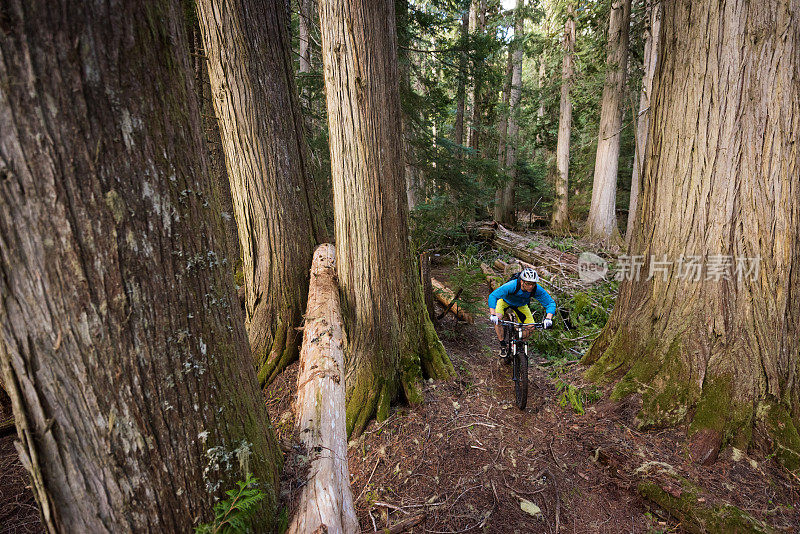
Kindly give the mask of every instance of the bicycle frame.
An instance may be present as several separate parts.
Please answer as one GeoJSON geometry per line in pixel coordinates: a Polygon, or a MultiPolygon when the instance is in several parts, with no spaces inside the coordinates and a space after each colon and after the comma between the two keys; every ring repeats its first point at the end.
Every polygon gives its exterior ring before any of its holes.
{"type": "MultiPolygon", "coordinates": [[[[509,355],[514,362],[516,360],[516,356],[519,350],[519,344],[522,343],[522,349],[524,352],[524,357],[527,358],[528,352],[527,342],[523,336],[524,330],[543,329],[543,323],[522,323],[511,321],[501,320],[497,322],[504,327],[504,339],[509,345],[509,355]]],[[[512,380],[515,382],[519,381],[519,367],[515,364],[512,369],[512,380]]]]}

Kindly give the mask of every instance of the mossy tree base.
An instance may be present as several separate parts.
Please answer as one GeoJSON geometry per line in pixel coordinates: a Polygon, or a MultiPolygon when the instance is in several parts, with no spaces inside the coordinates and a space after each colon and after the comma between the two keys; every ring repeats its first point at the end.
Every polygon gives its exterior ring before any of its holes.
{"type": "Polygon", "coordinates": [[[259,385],[263,388],[267,386],[289,365],[299,358],[299,344],[301,339],[298,329],[302,324],[299,319],[294,323],[278,323],[269,351],[262,351],[261,355],[256,355],[256,368],[259,385]]]}
{"type": "Polygon", "coordinates": [[[455,376],[454,368],[426,313],[424,319],[423,336],[417,335],[399,345],[407,347],[398,353],[398,360],[391,364],[379,364],[387,357],[385,353],[367,349],[364,353],[351,356],[352,361],[371,361],[373,365],[352,366],[355,375],[348,386],[346,393],[347,404],[346,413],[348,437],[354,438],[359,436],[373,417],[380,423],[388,418],[391,401],[401,399],[412,405],[422,402],[421,382],[423,378],[446,379],[455,376]]]}
{"type": "Polygon", "coordinates": [[[750,357],[722,352],[716,353],[711,365],[697,358],[705,339],[698,339],[696,328],[690,327],[681,333],[644,335],[648,323],[653,324],[649,316],[638,313],[639,320],[631,317],[622,322],[617,311],[581,362],[589,367],[585,376],[590,380],[611,386],[611,400],[621,400],[633,394],[641,394],[642,406],[635,419],[639,429],[656,429],[688,423],[689,450],[695,462],[708,465],[715,461],[721,448],[729,444],[745,451],[755,443],[754,436],[756,432],[767,439],[759,441],[767,444],[764,454],[772,454],[789,470],[800,468],[800,435],[788,404],[768,394],[765,386],[751,379],[755,370],[745,368],[743,361],[758,362],[757,354],[750,357]]]}

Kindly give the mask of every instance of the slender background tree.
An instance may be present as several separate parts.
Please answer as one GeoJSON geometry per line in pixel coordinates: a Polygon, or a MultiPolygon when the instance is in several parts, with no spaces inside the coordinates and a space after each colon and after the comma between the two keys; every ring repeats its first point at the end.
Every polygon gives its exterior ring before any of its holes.
{"type": "Polygon", "coordinates": [[[592,191],[592,199],[587,224],[587,231],[590,237],[614,245],[620,238],[616,215],[616,202],[622,122],[622,109],[625,92],[625,83],[628,67],[628,53],[631,0],[611,0],[611,8],[608,35],[608,53],[606,79],[604,86],[592,191]]]}
{"type": "Polygon", "coordinates": [[[570,227],[568,207],[569,161],[572,120],[572,103],[570,95],[573,75],[573,57],[576,35],[576,29],[573,9],[570,4],[564,28],[562,43],[563,51],[558,130],[556,159],[557,163],[555,182],[555,197],[551,220],[552,229],[559,232],[568,231],[570,227]]]}

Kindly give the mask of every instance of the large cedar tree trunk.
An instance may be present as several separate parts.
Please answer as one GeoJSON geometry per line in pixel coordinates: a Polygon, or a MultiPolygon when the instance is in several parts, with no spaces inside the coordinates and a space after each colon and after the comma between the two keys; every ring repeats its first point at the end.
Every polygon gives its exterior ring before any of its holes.
{"type": "Polygon", "coordinates": [[[300,338],[298,332],[307,296],[310,265],[315,244],[325,233],[321,207],[310,173],[300,110],[290,55],[286,10],[280,2],[265,0],[198,0],[198,12],[208,63],[215,110],[218,117],[240,239],[245,290],[246,323],[260,384],[266,384],[298,357],[300,338]]]}
{"type": "Polygon", "coordinates": [[[607,68],[601,106],[601,112],[590,209],[587,225],[587,233],[594,239],[614,245],[620,240],[615,211],[619,152],[621,136],[622,107],[627,69],[628,45],[631,0],[612,0],[609,26],[607,68]]]}
{"type": "Polygon", "coordinates": [[[232,270],[238,269],[241,257],[237,226],[234,216],[233,204],[221,141],[219,127],[214,112],[207,65],[200,35],[200,29],[195,8],[187,14],[187,33],[192,36],[191,59],[195,75],[196,90],[201,116],[201,126],[205,137],[208,156],[208,166],[214,188],[214,195],[220,206],[225,232],[227,253],[226,257],[232,270]]]}
{"type": "Polygon", "coordinates": [[[800,168],[797,140],[800,130],[800,27],[797,23],[797,1],[748,2],[731,0],[717,3],[669,2],[663,3],[661,52],[654,82],[650,139],[646,150],[639,223],[635,225],[630,250],[646,257],[640,281],[623,281],[613,316],[583,361],[591,366],[589,377],[616,382],[613,399],[640,392],[643,404],[637,420],[642,427],[659,427],[687,422],[694,458],[704,462],[713,461],[721,445],[728,443],[745,450],[756,440],[792,469],[800,466],[800,381],[799,370],[800,318],[800,168]],[[683,257],[685,270],[692,255],[705,265],[695,282],[693,268],[686,277],[679,276],[677,263],[683,257]],[[647,281],[651,257],[674,262],[666,277],[659,272],[647,281]],[[743,259],[760,257],[758,272],[746,272],[755,265],[743,259]]]}
{"type": "Polygon", "coordinates": [[[562,42],[564,56],[562,62],[562,80],[560,100],[560,109],[556,156],[557,172],[555,179],[555,196],[551,224],[551,230],[558,232],[569,231],[570,227],[568,212],[568,187],[572,108],[570,93],[574,69],[573,64],[573,57],[576,35],[576,30],[573,10],[570,6],[567,17],[562,42]]]}
{"type": "Polygon", "coordinates": [[[519,141],[518,137],[519,131],[517,116],[521,94],[522,82],[521,78],[523,49],[522,49],[524,21],[521,11],[524,4],[523,0],[517,0],[514,16],[515,26],[514,44],[512,58],[512,77],[509,98],[509,102],[505,148],[505,158],[504,165],[508,178],[506,182],[497,193],[495,207],[494,219],[504,225],[514,225],[516,221],[515,212],[515,194],[517,169],[516,168],[516,152],[519,141]]]}
{"type": "Polygon", "coordinates": [[[646,35],[644,51],[644,70],[637,121],[636,140],[626,232],[625,238],[628,245],[630,243],[632,232],[636,218],[636,214],[641,183],[642,170],[644,166],[644,156],[648,138],[650,110],[650,101],[652,89],[652,83],[658,56],[661,15],[661,2],[649,5],[648,10],[650,24],[646,35]]]}
{"type": "Polygon", "coordinates": [[[334,189],[336,257],[348,345],[346,384],[348,433],[358,435],[375,414],[380,419],[388,416],[389,403],[402,390],[410,403],[421,401],[417,383],[422,376],[445,377],[452,375],[452,366],[425,310],[419,278],[409,246],[407,220],[408,212],[404,191],[400,103],[399,99],[394,0],[325,0],[319,2],[334,189]]]}
{"type": "Polygon", "coordinates": [[[14,404],[22,463],[31,471],[33,491],[42,508],[44,523],[51,532],[190,532],[199,520],[211,520],[213,502],[249,471],[259,478],[268,496],[255,528],[266,531],[274,516],[280,457],[255,378],[229,265],[224,260],[224,232],[207,165],[182,10],[176,1],[94,3],[8,0],[0,20],[0,79],[14,82],[0,84],[0,361],[14,404]]]}

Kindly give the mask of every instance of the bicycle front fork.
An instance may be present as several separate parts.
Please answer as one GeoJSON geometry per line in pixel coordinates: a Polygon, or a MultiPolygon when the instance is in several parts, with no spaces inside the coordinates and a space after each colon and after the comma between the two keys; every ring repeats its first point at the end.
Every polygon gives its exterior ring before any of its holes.
{"type": "Polygon", "coordinates": [[[519,345],[522,345],[524,353],[523,357],[528,358],[528,348],[527,343],[523,339],[520,331],[519,338],[512,338],[509,344],[509,348],[512,364],[512,380],[516,382],[519,380],[519,362],[517,359],[517,352],[519,349],[519,345]]]}

